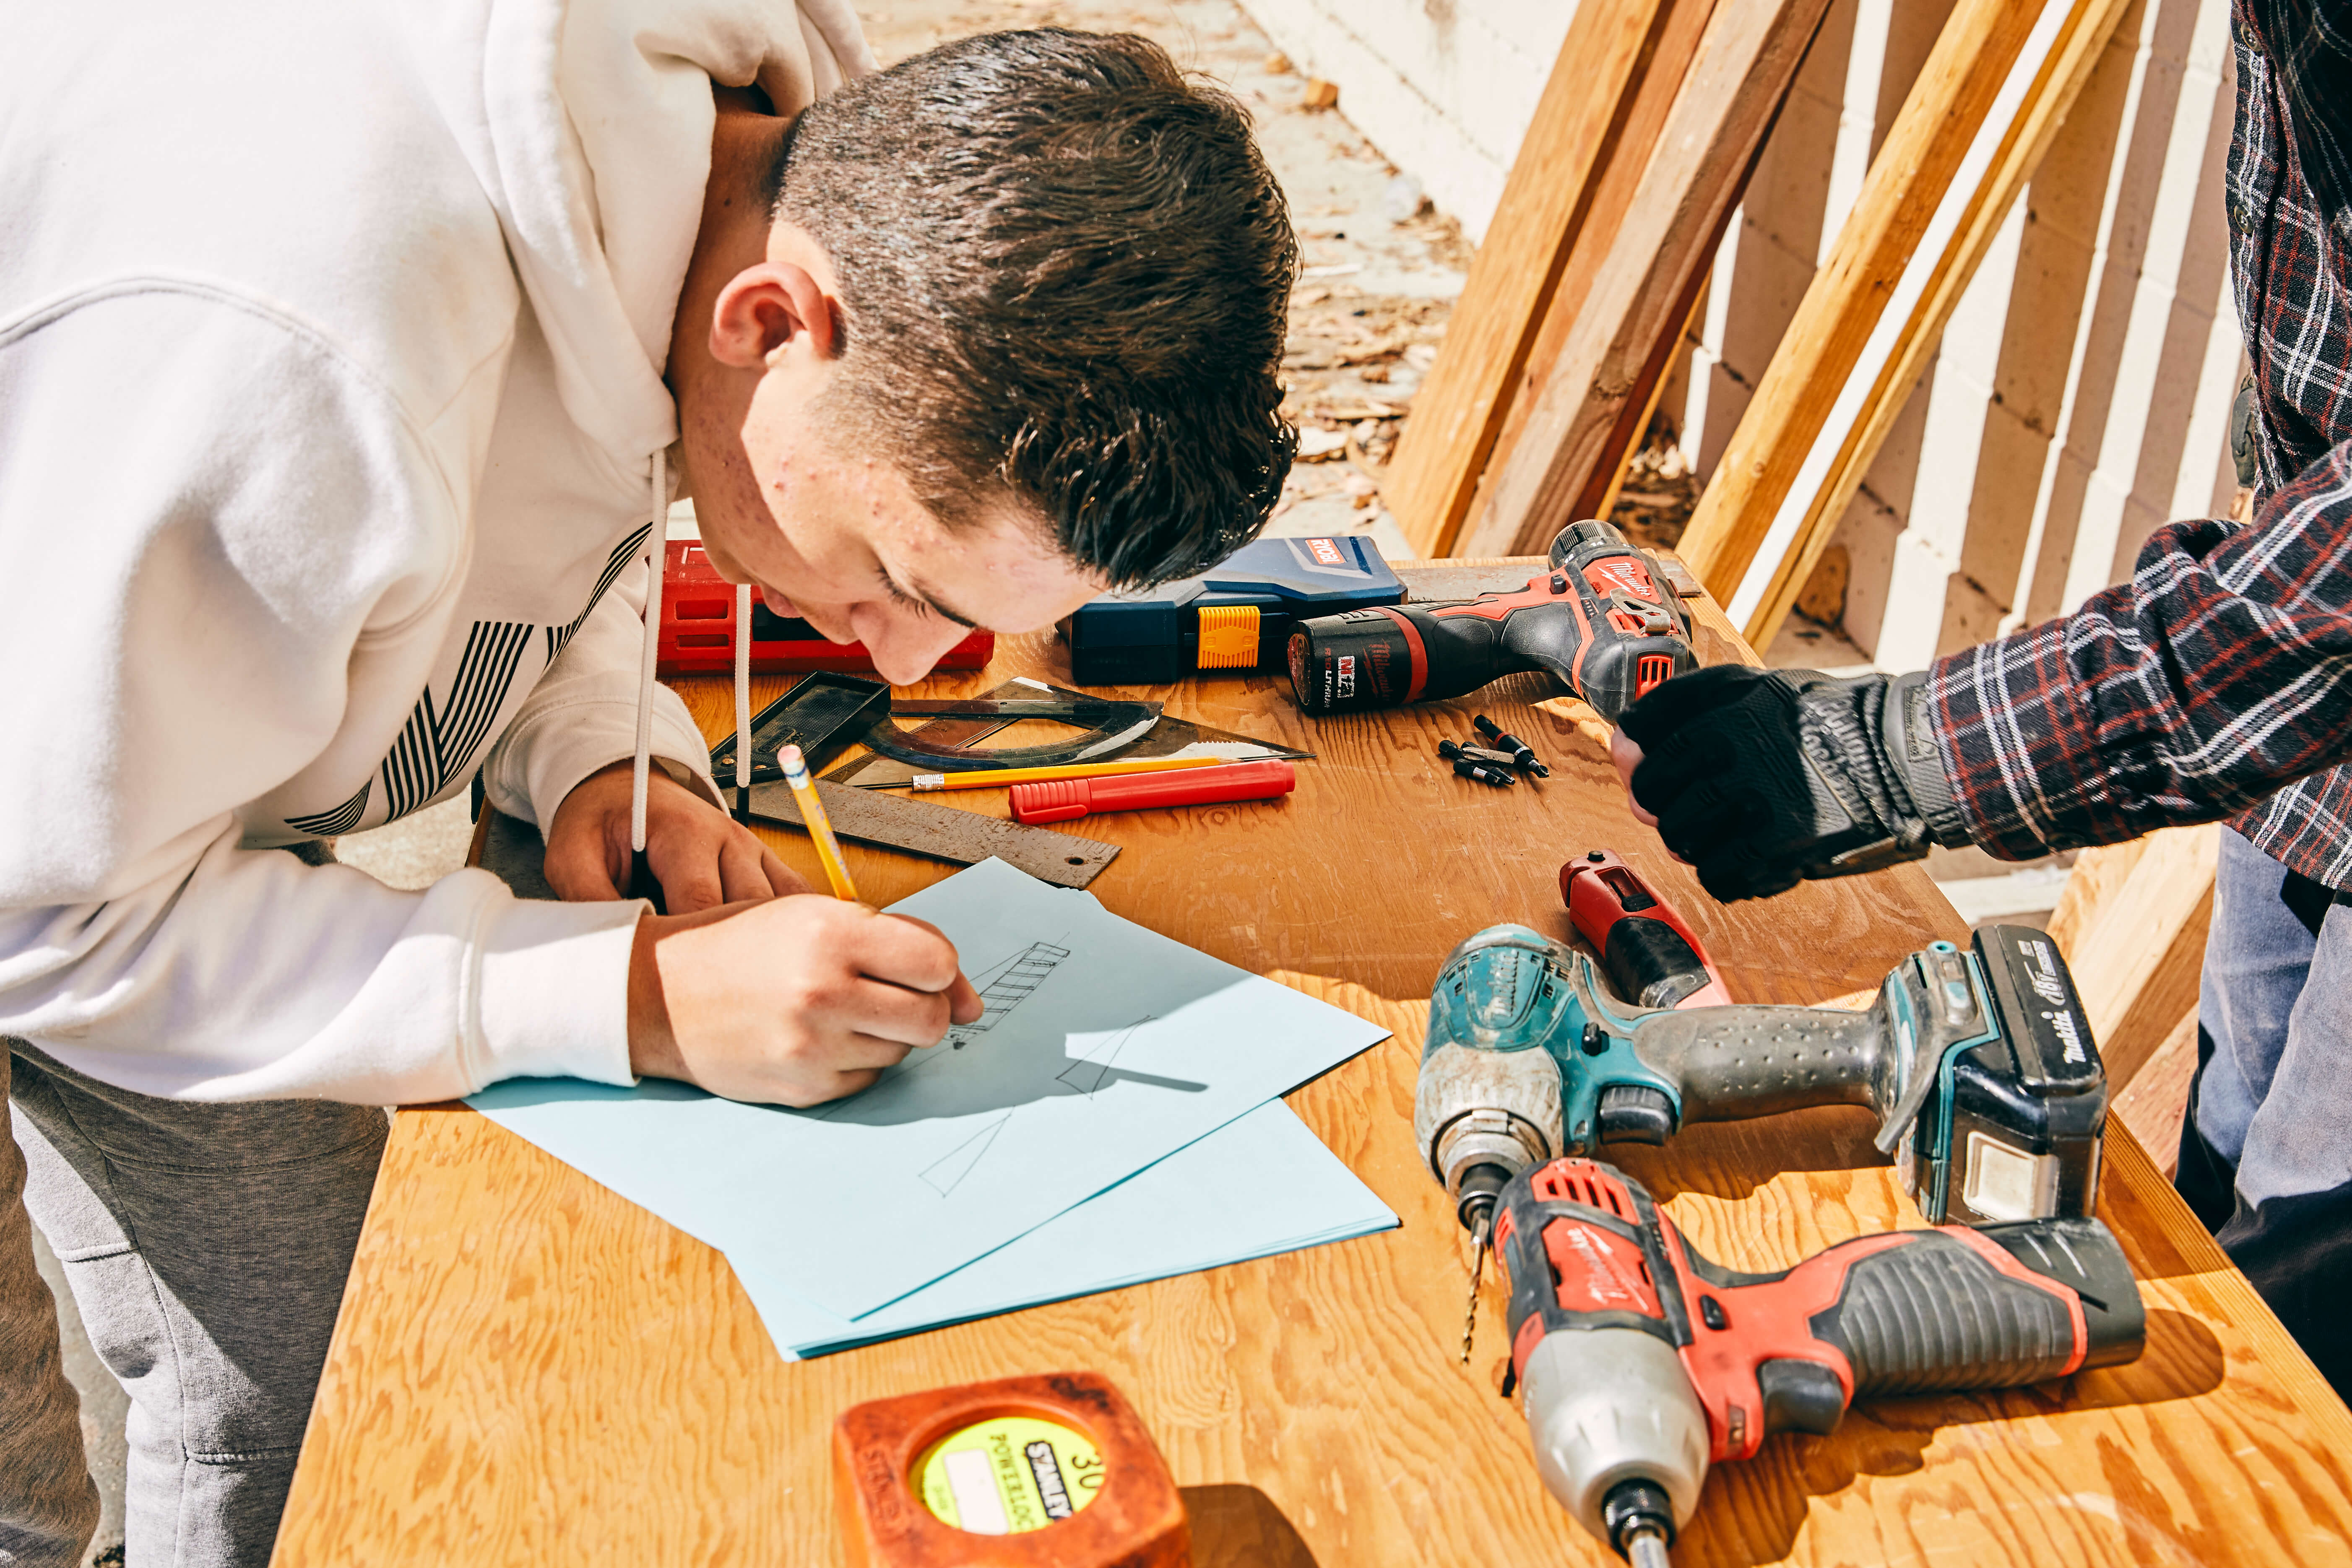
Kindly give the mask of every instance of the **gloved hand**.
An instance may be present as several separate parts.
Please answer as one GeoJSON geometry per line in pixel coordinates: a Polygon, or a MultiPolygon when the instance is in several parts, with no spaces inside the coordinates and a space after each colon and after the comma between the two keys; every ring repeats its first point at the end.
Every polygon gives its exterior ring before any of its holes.
{"type": "Polygon", "coordinates": [[[1812,671],[1715,666],[1668,680],[1626,710],[1621,720],[1621,770],[1632,745],[1640,751],[1628,782],[1635,804],[1654,816],[1666,847],[1695,867],[1706,891],[1721,902],[1778,894],[1802,879],[1853,874],[1925,856],[1931,842],[1955,847],[1969,842],[1929,728],[1924,674],[1835,679],[1812,671]]]}

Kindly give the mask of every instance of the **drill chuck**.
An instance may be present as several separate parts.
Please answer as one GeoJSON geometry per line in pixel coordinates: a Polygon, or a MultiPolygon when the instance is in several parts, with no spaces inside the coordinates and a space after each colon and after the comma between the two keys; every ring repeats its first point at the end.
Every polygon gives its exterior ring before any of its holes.
{"type": "Polygon", "coordinates": [[[1672,1544],[1675,1532],[1669,1497],[1661,1487],[1646,1480],[1635,1479],[1618,1483],[1604,1500],[1602,1512],[1609,1542],[1636,1568],[1667,1568],[1666,1550],[1672,1544]]]}
{"type": "Polygon", "coordinates": [[[1491,1234],[1492,1218],[1501,1192],[1516,1171],[1498,1163],[1482,1163],[1470,1165],[1462,1173],[1457,1197],[1457,1219],[1474,1237],[1484,1238],[1491,1234]]]}
{"type": "Polygon", "coordinates": [[[1493,1194],[1513,1175],[1564,1152],[1560,1138],[1557,1070],[1540,1049],[1499,1054],[1448,1046],[1426,1059],[1416,1087],[1416,1140],[1429,1153],[1432,1172],[1456,1203],[1465,1226],[1471,1223],[1470,1203],[1475,1193],[1485,1192],[1491,1210],[1493,1194]]]}
{"type": "Polygon", "coordinates": [[[1687,1521],[1696,1508],[1708,1463],[1709,1423],[1679,1353],[1666,1339],[1641,1328],[1601,1326],[1581,1332],[1547,1333],[1528,1356],[1520,1382],[1521,1409],[1528,1421],[1538,1471],[1547,1488],[1592,1536],[1619,1548],[1618,1534],[1631,1526],[1635,1487],[1650,1489],[1664,1505],[1669,1533],[1687,1521]],[[1609,1504],[1624,1491],[1614,1521],[1609,1504]]]}

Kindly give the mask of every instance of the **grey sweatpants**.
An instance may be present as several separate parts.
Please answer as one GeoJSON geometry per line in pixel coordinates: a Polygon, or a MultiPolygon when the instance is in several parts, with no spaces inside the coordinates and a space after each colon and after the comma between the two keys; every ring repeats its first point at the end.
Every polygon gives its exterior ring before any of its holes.
{"type": "Polygon", "coordinates": [[[73,1072],[18,1040],[0,1050],[0,1111],[7,1111],[15,1137],[0,1153],[0,1563],[12,1568],[72,1568],[97,1521],[97,1500],[82,1456],[75,1395],[61,1375],[54,1307],[31,1259],[25,1214],[39,1225],[63,1264],[94,1349],[130,1394],[125,1527],[130,1568],[263,1568],[268,1558],[386,1134],[381,1110],[308,1100],[206,1105],[168,1101],[108,1087],[73,1072]]]}

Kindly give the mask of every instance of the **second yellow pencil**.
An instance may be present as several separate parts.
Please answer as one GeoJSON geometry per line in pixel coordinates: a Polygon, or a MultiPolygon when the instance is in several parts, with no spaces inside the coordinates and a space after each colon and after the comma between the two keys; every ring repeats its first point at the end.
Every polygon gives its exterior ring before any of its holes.
{"type": "Polygon", "coordinates": [[[1230,763],[1235,759],[1212,756],[1185,758],[1158,758],[1037,767],[916,774],[911,781],[912,789],[922,791],[1007,787],[1017,784],[1176,770],[1230,763]]]}

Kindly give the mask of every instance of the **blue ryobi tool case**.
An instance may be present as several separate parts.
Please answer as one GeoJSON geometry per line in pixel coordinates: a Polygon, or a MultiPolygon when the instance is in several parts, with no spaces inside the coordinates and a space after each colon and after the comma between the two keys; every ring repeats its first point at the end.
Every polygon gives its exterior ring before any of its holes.
{"type": "Polygon", "coordinates": [[[1405,590],[1369,538],[1347,536],[1258,539],[1198,576],[1131,594],[1104,595],[1081,607],[1060,626],[1070,647],[1073,680],[1078,684],[1161,684],[1209,670],[1238,673],[1280,667],[1296,621],[1357,608],[1402,603],[1405,590]]]}

